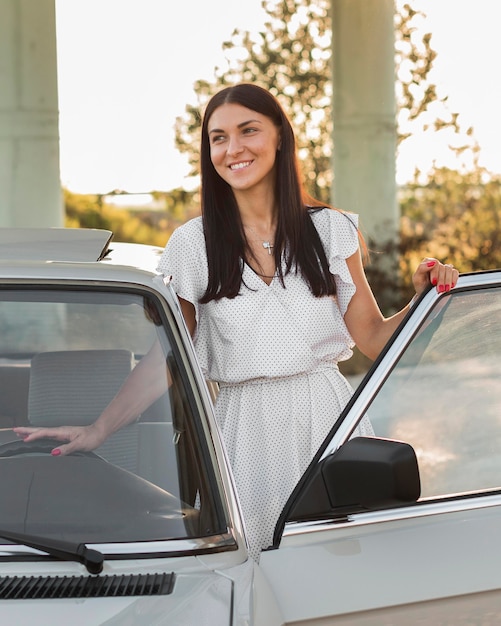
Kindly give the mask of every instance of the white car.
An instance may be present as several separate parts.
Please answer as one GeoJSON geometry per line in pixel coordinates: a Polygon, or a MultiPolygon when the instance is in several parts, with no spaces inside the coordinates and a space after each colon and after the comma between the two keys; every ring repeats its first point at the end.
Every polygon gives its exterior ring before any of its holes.
{"type": "Polygon", "coordinates": [[[279,626],[283,624],[491,624],[501,622],[501,549],[498,543],[501,513],[501,271],[462,275],[455,290],[443,295],[430,291],[416,304],[360,386],[330,434],[296,488],[278,521],[273,544],[262,554],[258,565],[248,557],[238,500],[213,413],[211,387],[203,378],[168,277],[155,272],[161,249],[146,246],[112,243],[109,231],[77,229],[0,229],[0,623],[8,625],[69,625],[279,626]],[[171,380],[170,390],[134,422],[118,431],[94,452],[52,457],[53,441],[22,442],[11,429],[20,425],[91,424],[155,342],[161,347],[166,361],[156,375],[171,380]],[[365,414],[371,420],[376,437],[350,437],[365,414]]]}

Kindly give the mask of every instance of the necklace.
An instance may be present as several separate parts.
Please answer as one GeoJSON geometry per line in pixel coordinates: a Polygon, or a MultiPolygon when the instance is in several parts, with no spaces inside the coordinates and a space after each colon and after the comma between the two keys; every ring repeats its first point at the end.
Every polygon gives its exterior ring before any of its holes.
{"type": "Polygon", "coordinates": [[[268,240],[264,240],[261,238],[253,227],[249,225],[244,226],[244,227],[249,229],[257,236],[263,247],[265,249],[268,251],[268,255],[272,255],[272,251],[274,247],[274,243],[268,240]]]}
{"type": "Polygon", "coordinates": [[[262,241],[262,246],[266,249],[268,250],[268,255],[270,255],[272,254],[272,250],[274,246],[270,241],[262,241]]]}

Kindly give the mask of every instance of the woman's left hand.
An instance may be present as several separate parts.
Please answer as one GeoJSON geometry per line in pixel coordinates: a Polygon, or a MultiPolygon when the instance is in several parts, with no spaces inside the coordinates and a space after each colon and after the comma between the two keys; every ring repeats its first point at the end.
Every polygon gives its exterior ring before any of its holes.
{"type": "Polygon", "coordinates": [[[438,293],[442,293],[450,291],[456,284],[458,279],[459,273],[452,265],[442,263],[436,259],[427,257],[420,263],[413,276],[413,284],[417,295],[419,295],[431,285],[435,287],[438,293]]]}

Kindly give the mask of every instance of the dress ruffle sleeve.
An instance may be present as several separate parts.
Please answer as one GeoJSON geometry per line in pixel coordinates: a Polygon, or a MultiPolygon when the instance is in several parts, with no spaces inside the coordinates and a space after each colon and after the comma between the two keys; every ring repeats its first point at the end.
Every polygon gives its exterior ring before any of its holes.
{"type": "Polygon", "coordinates": [[[171,275],[174,289],[178,296],[192,303],[195,307],[198,320],[198,301],[206,291],[208,273],[203,232],[201,218],[195,218],[176,229],[171,236],[160,259],[157,270],[165,275],[171,275]]]}
{"type": "Polygon", "coordinates": [[[334,275],[337,289],[337,300],[342,316],[346,313],[349,303],[355,292],[356,288],[346,262],[346,259],[353,255],[359,248],[358,223],[358,215],[337,210],[325,208],[318,211],[313,211],[311,215],[324,246],[329,264],[330,272],[334,275]]]}

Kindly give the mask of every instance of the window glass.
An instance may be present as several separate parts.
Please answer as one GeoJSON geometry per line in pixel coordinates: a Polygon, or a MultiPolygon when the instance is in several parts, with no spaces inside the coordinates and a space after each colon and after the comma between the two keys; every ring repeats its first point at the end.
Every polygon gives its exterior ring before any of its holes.
{"type": "Polygon", "coordinates": [[[412,444],[417,454],[421,477],[423,498],[450,494],[501,488],[501,288],[486,288],[464,292],[452,292],[439,300],[370,406],[368,413],[377,436],[399,439],[412,444]]]}
{"type": "Polygon", "coordinates": [[[191,375],[187,370],[180,347],[174,343],[163,308],[152,294],[137,291],[85,290],[50,289],[2,289],[0,293],[0,500],[11,504],[0,512],[0,529],[57,537],[84,543],[152,541],[209,537],[226,532],[227,528],[212,462],[213,453],[207,448],[204,422],[191,375]],[[141,393],[149,388],[158,390],[153,402],[148,402],[129,424],[119,429],[94,451],[55,458],[49,454],[57,442],[30,444],[19,440],[12,430],[14,426],[52,427],[63,426],[79,427],[93,424],[136,367],[147,368],[147,376],[143,377],[131,402],[141,404],[141,393]]]}

